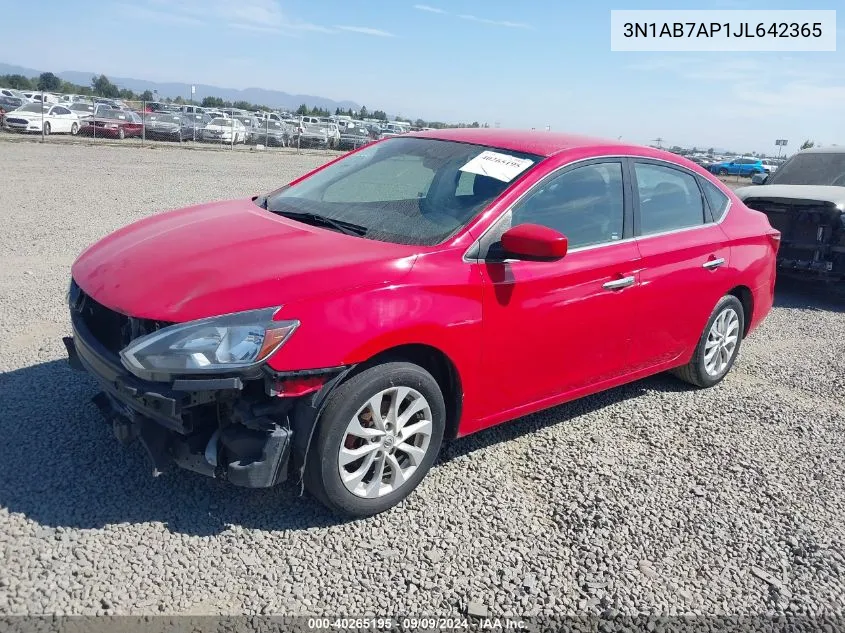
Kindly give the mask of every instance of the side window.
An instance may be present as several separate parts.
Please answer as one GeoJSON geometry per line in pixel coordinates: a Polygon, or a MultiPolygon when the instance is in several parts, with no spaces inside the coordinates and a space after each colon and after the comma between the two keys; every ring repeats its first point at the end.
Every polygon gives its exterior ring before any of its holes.
{"type": "Polygon", "coordinates": [[[673,168],[647,163],[635,163],[635,172],[639,198],[641,235],[646,235],[691,227],[704,224],[704,209],[702,197],[694,176],[673,168]]]}
{"type": "Polygon", "coordinates": [[[730,199],[727,195],[716,186],[709,181],[702,178],[700,180],[701,186],[715,220],[718,221],[724,214],[727,209],[730,199]]]}
{"type": "Polygon", "coordinates": [[[512,209],[512,226],[528,223],[539,224],[556,230],[567,236],[570,248],[575,248],[615,241],[623,238],[624,205],[621,161],[586,165],[567,171],[543,183],[525,199],[512,209]]]}

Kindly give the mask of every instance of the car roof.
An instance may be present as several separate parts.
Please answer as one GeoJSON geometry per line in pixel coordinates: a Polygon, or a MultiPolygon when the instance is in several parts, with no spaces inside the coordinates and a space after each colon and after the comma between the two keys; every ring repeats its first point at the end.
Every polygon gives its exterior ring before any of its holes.
{"type": "Polygon", "coordinates": [[[408,137],[427,138],[485,145],[513,151],[529,153],[548,157],[563,152],[574,150],[606,150],[610,154],[631,155],[655,158],[682,164],[686,159],[668,151],[641,145],[595,137],[546,131],[490,128],[451,128],[435,130],[411,132],[402,135],[408,137]]]}
{"type": "Polygon", "coordinates": [[[808,153],[845,153],[845,146],[827,146],[825,147],[814,147],[802,150],[797,153],[803,154],[808,153]]]}

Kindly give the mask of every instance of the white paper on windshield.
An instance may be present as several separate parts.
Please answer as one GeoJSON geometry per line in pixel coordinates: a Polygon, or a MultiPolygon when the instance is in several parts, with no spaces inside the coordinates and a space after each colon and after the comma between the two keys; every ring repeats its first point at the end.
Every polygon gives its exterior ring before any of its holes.
{"type": "Polygon", "coordinates": [[[517,158],[509,155],[487,150],[481,153],[459,169],[462,171],[487,176],[506,182],[509,182],[533,164],[533,160],[517,158]]]}

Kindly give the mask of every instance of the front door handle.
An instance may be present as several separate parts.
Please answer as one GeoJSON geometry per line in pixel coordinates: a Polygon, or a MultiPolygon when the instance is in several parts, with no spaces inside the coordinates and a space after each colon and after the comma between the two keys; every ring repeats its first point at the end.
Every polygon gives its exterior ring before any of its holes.
{"type": "Polygon", "coordinates": [[[630,286],[635,283],[635,276],[628,276],[610,281],[603,284],[603,288],[610,290],[619,290],[630,286]]]}
{"type": "Polygon", "coordinates": [[[717,258],[706,261],[702,266],[707,269],[715,269],[721,266],[725,263],[725,258],[717,258]]]}

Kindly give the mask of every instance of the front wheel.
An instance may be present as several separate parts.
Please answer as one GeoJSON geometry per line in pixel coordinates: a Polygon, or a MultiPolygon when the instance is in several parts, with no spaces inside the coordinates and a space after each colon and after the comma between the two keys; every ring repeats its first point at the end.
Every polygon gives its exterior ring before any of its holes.
{"type": "Polygon", "coordinates": [[[318,426],[306,463],[305,484],[310,493],[335,512],[352,517],[370,516],[384,511],[398,504],[412,492],[430,469],[439,451],[445,428],[445,404],[441,390],[431,374],[419,366],[405,362],[389,362],[365,370],[342,384],[332,393],[318,422],[318,426]]]}
{"type": "Polygon", "coordinates": [[[118,133],[118,138],[122,140],[123,139],[125,138],[125,132],[123,128],[119,128],[118,133]]]}
{"type": "Polygon", "coordinates": [[[51,131],[51,127],[49,122],[45,122],[43,125],[43,133],[45,136],[50,135],[51,131]]]}
{"type": "Polygon", "coordinates": [[[732,367],[739,352],[743,336],[746,316],[741,302],[734,295],[727,295],[721,298],[714,309],[694,352],[693,357],[687,365],[672,371],[681,380],[702,388],[711,387],[718,383],[725,377],[732,367]]]}
{"type": "Polygon", "coordinates": [[[727,176],[728,174],[728,170],[725,168],[721,168],[718,170],[718,174],[722,176],[727,176]]]}

